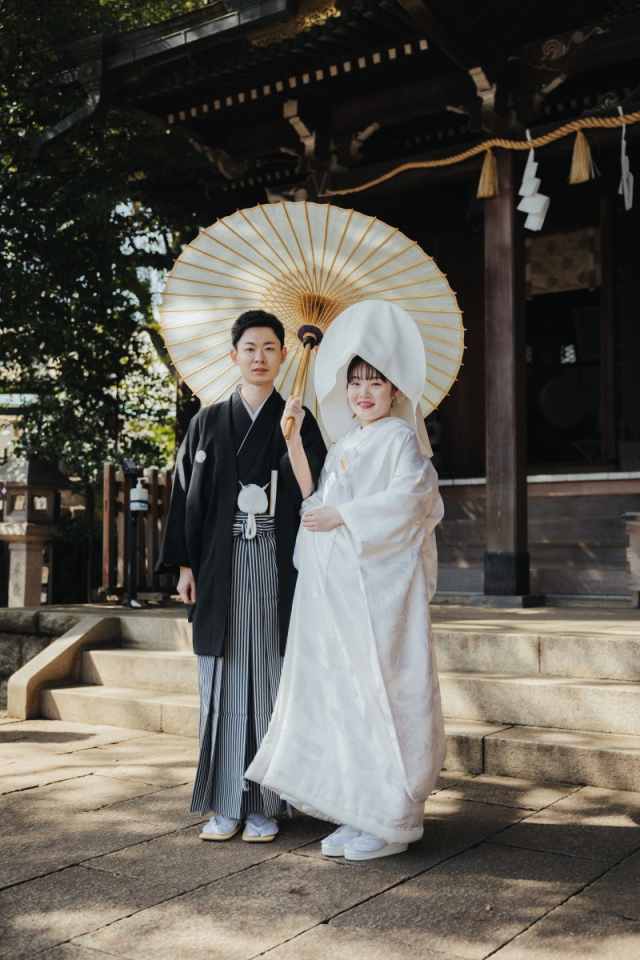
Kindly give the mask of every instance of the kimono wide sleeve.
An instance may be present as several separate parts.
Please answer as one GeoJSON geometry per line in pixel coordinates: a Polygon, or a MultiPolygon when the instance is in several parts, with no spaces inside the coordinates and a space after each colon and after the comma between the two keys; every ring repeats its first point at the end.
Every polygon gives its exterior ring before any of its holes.
{"type": "Polygon", "coordinates": [[[187,545],[186,520],[187,498],[191,481],[193,467],[201,433],[200,417],[196,415],[192,420],[178,453],[174,471],[170,505],[165,526],[163,541],[160,555],[156,568],[160,572],[171,570],[178,575],[180,566],[191,567],[192,563],[187,545]]]}
{"type": "Polygon", "coordinates": [[[324,491],[327,480],[328,470],[327,464],[325,464],[320,473],[316,487],[312,494],[302,501],[300,508],[300,515],[301,517],[310,510],[313,510],[314,507],[321,507],[323,503],[324,491]]]}
{"type": "Polygon", "coordinates": [[[396,449],[388,451],[389,482],[385,489],[368,495],[359,496],[338,506],[343,522],[354,539],[357,555],[362,559],[371,558],[381,551],[388,557],[397,551],[404,550],[410,541],[432,535],[436,525],[442,518],[444,511],[437,484],[437,474],[430,461],[421,451],[415,433],[407,431],[400,439],[396,449]]]}

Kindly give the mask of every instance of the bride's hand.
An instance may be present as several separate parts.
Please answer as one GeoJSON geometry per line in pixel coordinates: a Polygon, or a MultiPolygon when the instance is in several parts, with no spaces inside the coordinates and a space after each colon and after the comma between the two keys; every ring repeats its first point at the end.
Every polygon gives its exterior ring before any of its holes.
{"type": "Polygon", "coordinates": [[[284,435],[289,418],[294,420],[291,435],[287,443],[289,444],[297,442],[300,439],[301,433],[302,422],[305,416],[305,412],[303,408],[301,398],[291,397],[287,400],[281,422],[281,428],[284,435]]]}
{"type": "Polygon", "coordinates": [[[344,523],[338,510],[334,507],[327,506],[315,508],[304,514],[301,520],[303,527],[310,532],[327,532],[344,523]]]}

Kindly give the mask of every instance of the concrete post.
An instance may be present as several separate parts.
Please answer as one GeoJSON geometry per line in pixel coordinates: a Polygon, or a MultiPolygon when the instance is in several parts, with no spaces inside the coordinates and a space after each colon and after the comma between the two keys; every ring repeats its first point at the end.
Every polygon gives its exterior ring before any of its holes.
{"type": "Polygon", "coordinates": [[[26,607],[39,606],[41,602],[42,569],[44,541],[38,540],[31,540],[20,542],[9,542],[10,555],[8,607],[26,607]]]}

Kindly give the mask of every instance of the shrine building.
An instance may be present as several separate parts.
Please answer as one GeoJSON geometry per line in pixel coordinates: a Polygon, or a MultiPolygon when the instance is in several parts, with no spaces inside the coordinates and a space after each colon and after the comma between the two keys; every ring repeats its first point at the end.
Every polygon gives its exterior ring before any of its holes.
{"type": "MultiPolygon", "coordinates": [[[[633,204],[631,177],[623,178],[623,154],[640,178],[640,2],[588,0],[518,4],[487,0],[220,0],[183,16],[117,36],[94,36],[69,44],[70,79],[82,85],[87,99],[80,109],[40,136],[33,146],[45,158],[47,143],[112,109],[124,110],[191,142],[209,161],[208,207],[202,210],[202,227],[239,209],[281,200],[307,200],[353,208],[393,225],[433,256],[456,293],[464,315],[466,351],[457,383],[428,421],[447,514],[439,530],[440,596],[528,604],[541,594],[550,602],[629,602],[624,514],[640,510],[640,314],[635,257],[640,253],[640,198],[633,204]],[[536,151],[540,219],[518,210],[529,140],[544,139],[536,151]],[[493,147],[493,186],[478,198],[478,185],[490,140],[518,142],[521,148],[493,147]],[[585,136],[587,176],[569,183],[576,140],[585,136]]],[[[193,185],[180,182],[176,201],[188,207],[193,185]]]]}

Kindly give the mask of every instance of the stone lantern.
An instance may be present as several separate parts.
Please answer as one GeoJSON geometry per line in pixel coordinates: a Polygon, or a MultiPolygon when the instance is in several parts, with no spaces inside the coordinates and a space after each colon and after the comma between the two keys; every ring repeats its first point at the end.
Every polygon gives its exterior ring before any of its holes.
{"type": "Polygon", "coordinates": [[[55,535],[60,505],[60,491],[69,487],[69,481],[59,470],[45,461],[12,458],[0,464],[0,539],[9,542],[9,576],[8,607],[36,606],[41,604],[43,582],[47,582],[50,570],[43,575],[45,543],[55,535]]]}

